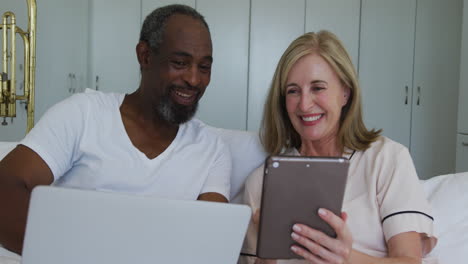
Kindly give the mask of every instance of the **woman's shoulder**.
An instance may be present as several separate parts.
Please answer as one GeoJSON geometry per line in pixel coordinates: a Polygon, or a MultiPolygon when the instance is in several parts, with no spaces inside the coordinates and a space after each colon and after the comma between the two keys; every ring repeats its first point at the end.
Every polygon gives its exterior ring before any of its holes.
{"type": "Polygon", "coordinates": [[[371,144],[369,148],[364,151],[364,154],[372,155],[376,154],[383,155],[383,154],[388,155],[395,155],[402,152],[408,151],[407,147],[387,137],[383,136],[379,136],[376,141],[371,144]]]}
{"type": "Polygon", "coordinates": [[[246,186],[246,188],[257,186],[262,186],[263,182],[264,170],[264,164],[261,164],[261,165],[252,171],[248,177],[245,184],[246,186]]]}
{"type": "Polygon", "coordinates": [[[407,160],[410,155],[407,147],[387,137],[383,136],[379,136],[366,150],[360,151],[356,151],[351,157],[351,162],[358,166],[358,164],[368,164],[367,166],[371,166],[369,163],[374,165],[379,164],[387,166],[393,166],[390,164],[396,164],[403,160],[407,160]]]}

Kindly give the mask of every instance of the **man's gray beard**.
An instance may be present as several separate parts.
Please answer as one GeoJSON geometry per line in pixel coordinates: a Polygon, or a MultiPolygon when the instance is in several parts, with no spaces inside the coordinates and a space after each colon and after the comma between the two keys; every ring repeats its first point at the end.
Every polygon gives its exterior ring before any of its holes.
{"type": "Polygon", "coordinates": [[[194,116],[197,110],[198,106],[198,102],[191,106],[187,106],[175,104],[170,98],[166,97],[165,98],[161,98],[160,102],[156,106],[156,110],[160,118],[171,124],[179,125],[188,121],[194,116]]]}

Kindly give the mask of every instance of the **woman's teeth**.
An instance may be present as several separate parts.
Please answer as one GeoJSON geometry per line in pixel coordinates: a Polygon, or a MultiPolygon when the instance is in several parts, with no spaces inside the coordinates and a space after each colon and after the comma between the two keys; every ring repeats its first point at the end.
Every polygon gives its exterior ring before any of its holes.
{"type": "Polygon", "coordinates": [[[316,115],[312,116],[307,116],[309,117],[303,116],[301,117],[303,121],[310,122],[315,121],[322,117],[322,115],[316,115]]]}

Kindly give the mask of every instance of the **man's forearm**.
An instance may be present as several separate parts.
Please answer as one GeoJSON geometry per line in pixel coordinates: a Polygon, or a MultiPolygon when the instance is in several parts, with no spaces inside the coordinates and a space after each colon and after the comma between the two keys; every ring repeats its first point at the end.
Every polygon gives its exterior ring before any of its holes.
{"type": "Polygon", "coordinates": [[[200,194],[197,200],[209,201],[214,202],[218,202],[227,203],[228,201],[224,196],[218,193],[210,192],[208,193],[206,193],[200,194]]]}
{"type": "Polygon", "coordinates": [[[7,178],[0,174],[0,244],[7,249],[16,253],[21,254],[23,244],[26,222],[28,206],[29,207],[30,191],[25,185],[18,182],[12,182],[6,179],[7,178]]]}

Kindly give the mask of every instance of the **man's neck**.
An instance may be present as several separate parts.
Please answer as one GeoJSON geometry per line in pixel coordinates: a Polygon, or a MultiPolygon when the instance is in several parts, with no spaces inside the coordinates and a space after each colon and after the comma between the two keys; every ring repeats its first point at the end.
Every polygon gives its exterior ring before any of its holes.
{"type": "Polygon", "coordinates": [[[154,109],[156,108],[152,105],[150,101],[145,98],[139,90],[138,90],[133,93],[125,96],[124,100],[120,108],[120,111],[122,116],[130,119],[137,124],[144,130],[156,130],[160,133],[165,131],[172,134],[178,130],[179,125],[172,124],[161,118],[154,109]]]}
{"type": "Polygon", "coordinates": [[[148,158],[153,159],[163,152],[172,142],[176,137],[179,127],[178,125],[171,124],[158,117],[154,112],[154,107],[148,105],[148,103],[140,97],[138,91],[129,95],[126,95],[122,104],[120,107],[120,113],[125,130],[133,145],[139,150],[145,154],[148,158]]]}

